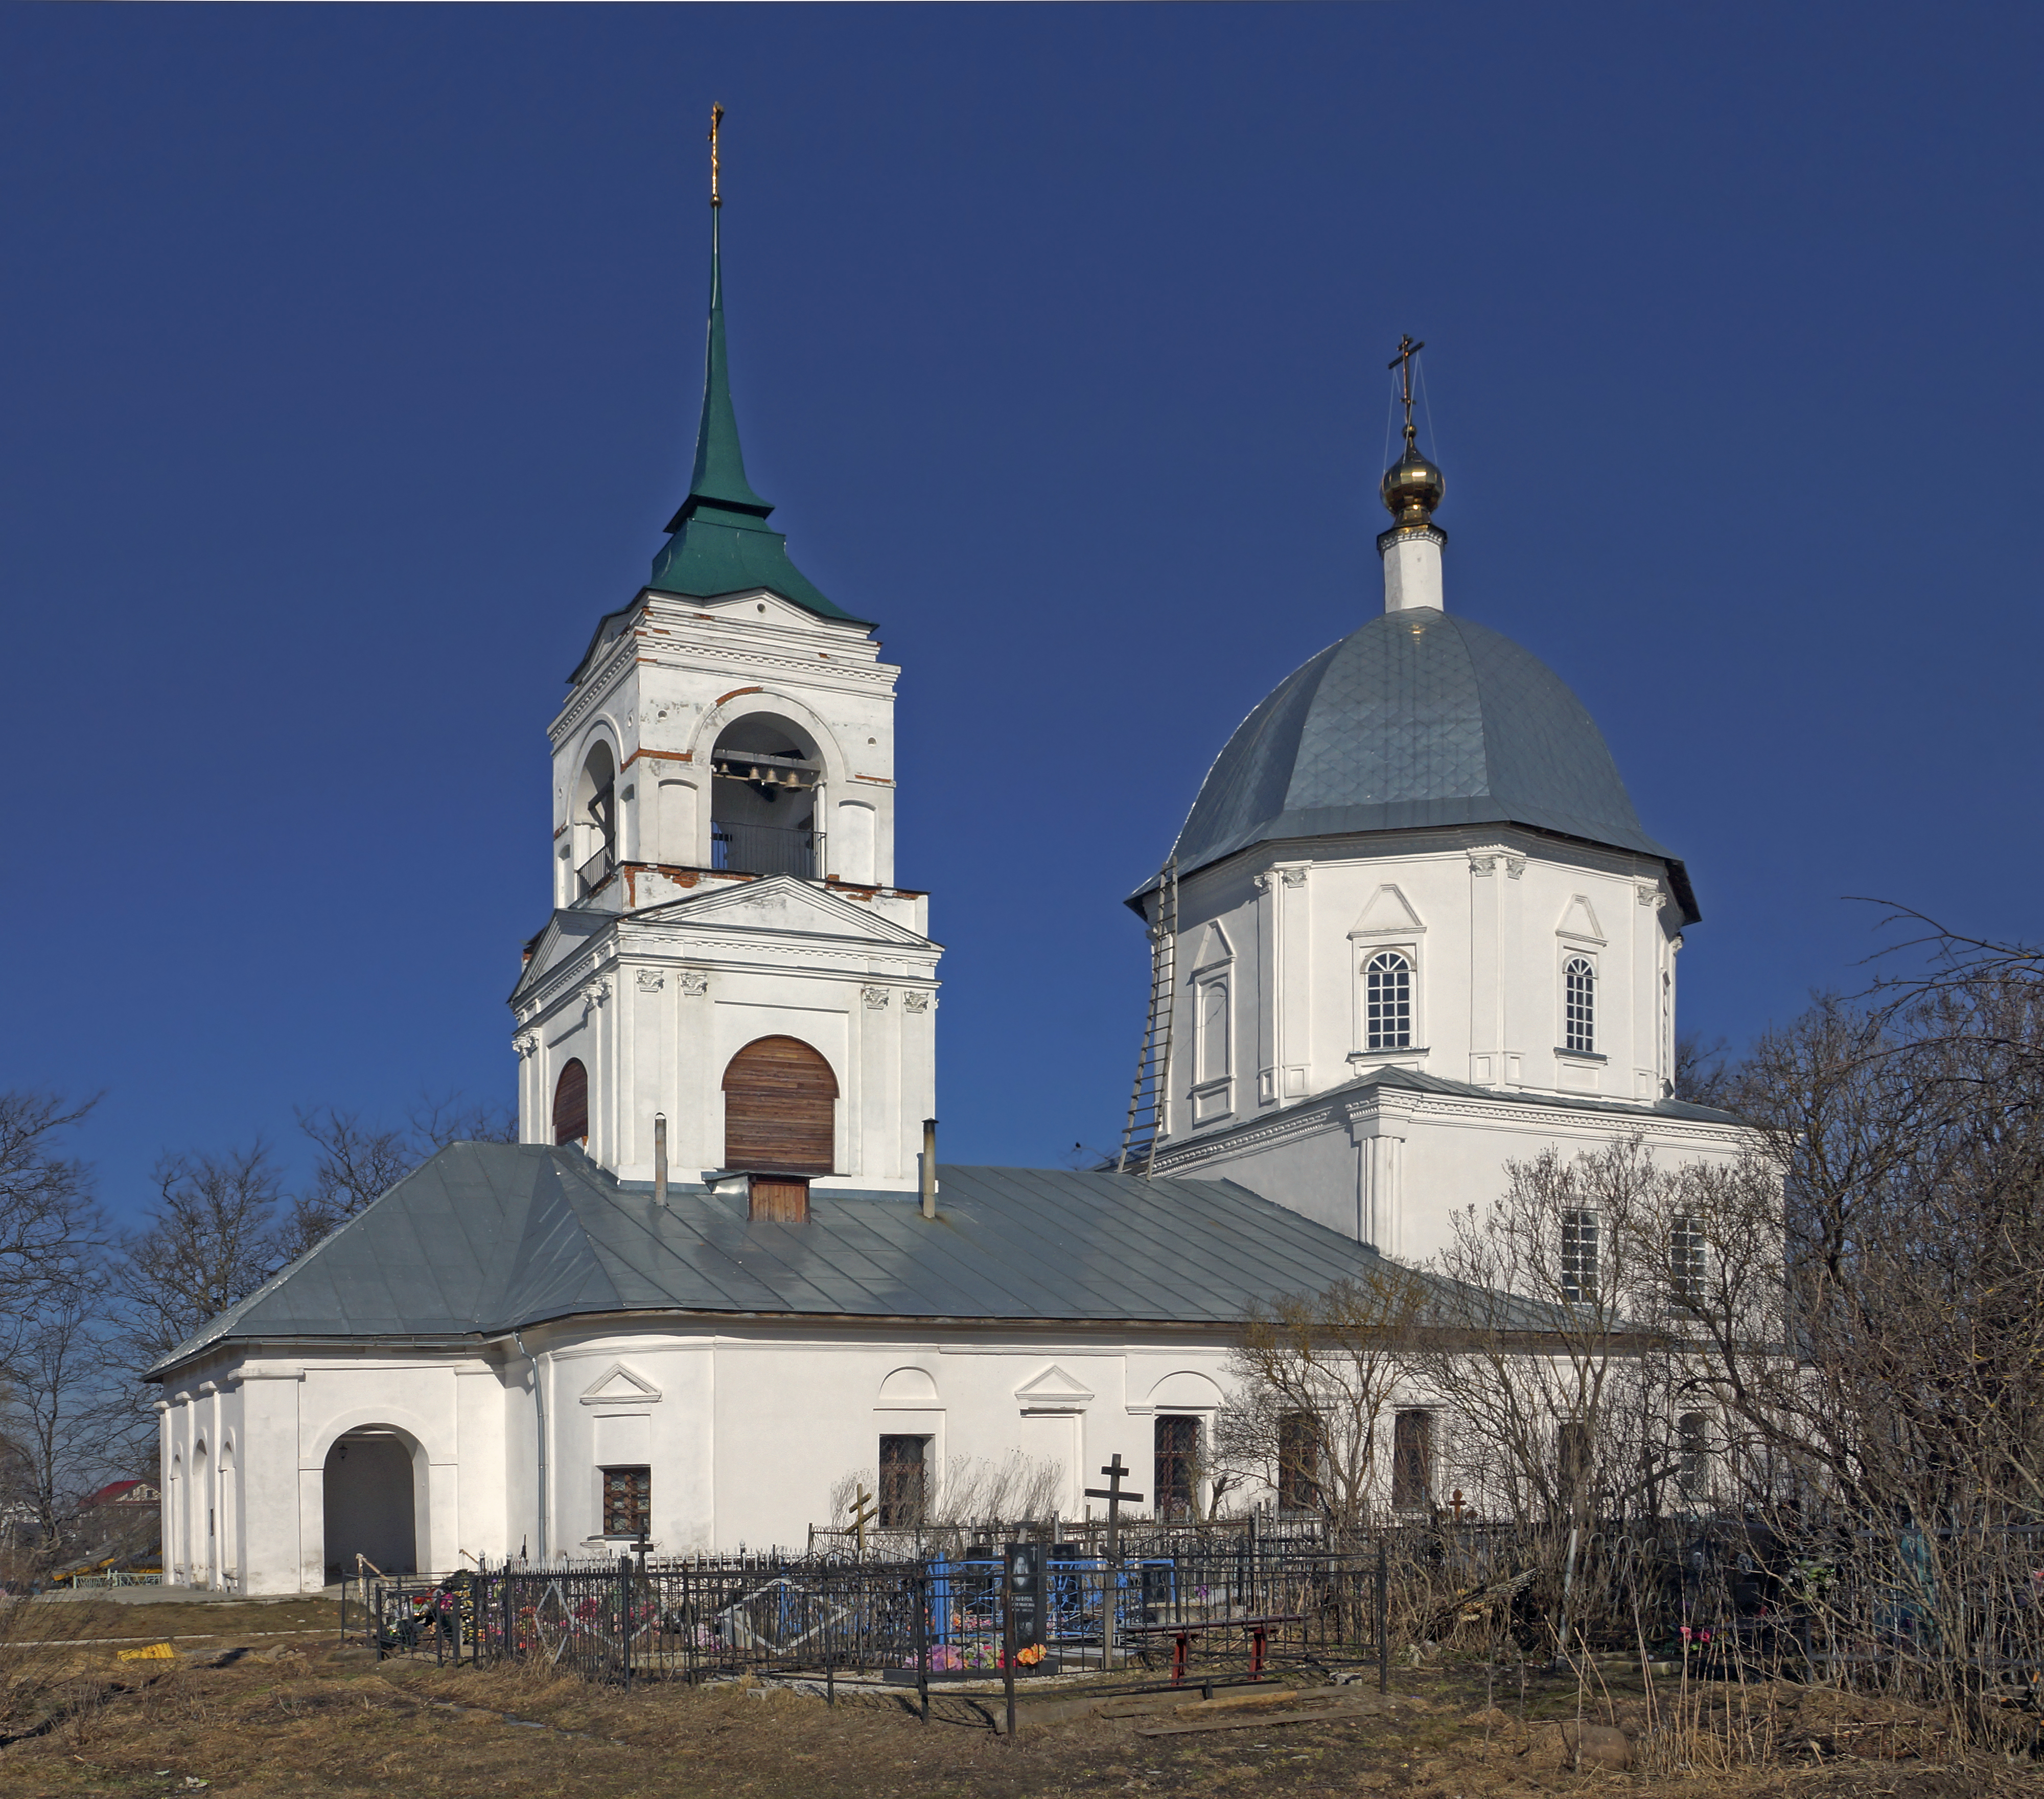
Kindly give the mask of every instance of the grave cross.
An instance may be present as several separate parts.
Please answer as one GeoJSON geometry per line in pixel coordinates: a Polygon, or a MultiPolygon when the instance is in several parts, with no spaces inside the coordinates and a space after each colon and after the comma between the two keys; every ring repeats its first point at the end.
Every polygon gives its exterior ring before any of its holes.
{"type": "Polygon", "coordinates": [[[865,1550],[867,1528],[877,1516],[877,1506],[871,1494],[860,1484],[856,1489],[851,1519],[851,1526],[855,1534],[858,1551],[863,1555],[865,1550]]]}
{"type": "Polygon", "coordinates": [[[1118,1546],[1118,1507],[1124,1503],[1142,1504],[1142,1494],[1123,1490],[1122,1482],[1134,1471],[1124,1466],[1120,1455],[1116,1451],[1109,1464],[1102,1467],[1100,1472],[1108,1478],[1110,1486],[1106,1489],[1085,1489],[1085,1497],[1105,1499],[1108,1502],[1107,1558],[1111,1563],[1116,1559],[1118,1546]]]}

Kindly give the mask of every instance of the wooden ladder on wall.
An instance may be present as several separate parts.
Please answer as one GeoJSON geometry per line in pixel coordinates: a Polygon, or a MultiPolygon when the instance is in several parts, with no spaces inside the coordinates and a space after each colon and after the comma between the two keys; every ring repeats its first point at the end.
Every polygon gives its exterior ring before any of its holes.
{"type": "Polygon", "coordinates": [[[1157,920],[1151,929],[1152,971],[1147,1019],[1139,1052],[1116,1171],[1150,1174],[1158,1137],[1162,1134],[1170,1088],[1172,1014],[1174,1008],[1175,950],[1178,934],[1178,884],[1175,854],[1164,866],[1158,886],[1157,920]]]}

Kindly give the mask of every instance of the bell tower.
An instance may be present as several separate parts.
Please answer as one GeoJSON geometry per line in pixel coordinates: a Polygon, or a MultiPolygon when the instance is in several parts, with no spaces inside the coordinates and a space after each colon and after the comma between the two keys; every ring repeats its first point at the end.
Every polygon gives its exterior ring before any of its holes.
{"type": "Polygon", "coordinates": [[[713,116],[710,291],[704,387],[690,482],[644,588],[597,625],[552,725],[552,921],[531,944],[517,992],[522,1140],[574,1142],[624,1179],[653,1178],[658,1136],[678,1182],[726,1169],[728,1092],[739,1092],[736,1137],[749,1160],[772,1159],[774,1132],[755,1128],[765,1100],[725,1084],[732,1068],[793,1067],[793,1049],[740,1055],[765,1039],[800,1045],[819,1065],[804,1078],[805,1105],[831,1086],[832,1151],[820,1155],[809,1117],[802,1178],[862,1187],[913,1186],[922,1119],[934,1112],[935,945],[927,939],[927,896],[894,886],[893,707],[898,668],[881,661],[871,624],[839,607],[797,568],[744,468],[729,379],[721,262],[718,110],[713,116]]]}

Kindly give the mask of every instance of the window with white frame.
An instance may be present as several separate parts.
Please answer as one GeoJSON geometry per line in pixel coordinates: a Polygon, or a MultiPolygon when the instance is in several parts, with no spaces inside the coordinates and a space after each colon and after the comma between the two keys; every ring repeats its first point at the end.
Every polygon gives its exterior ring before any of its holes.
{"type": "Polygon", "coordinates": [[[1690,1216],[1677,1215],[1671,1221],[1669,1241],[1669,1287],[1671,1297],[1680,1305],[1693,1308],[1701,1305],[1705,1297],[1707,1270],[1705,1243],[1699,1220],[1690,1216]]]}
{"type": "Polygon", "coordinates": [[[1559,1274],[1564,1297],[1572,1303],[1593,1305],[1597,1301],[1600,1285],[1599,1262],[1600,1231],[1599,1216],[1594,1210],[1569,1210],[1562,1212],[1559,1274]]]}
{"type": "Polygon", "coordinates": [[[1371,958],[1366,968],[1366,1047],[1370,1051],[1412,1047],[1412,971],[1408,957],[1397,951],[1386,951],[1371,958]]]}
{"type": "Polygon", "coordinates": [[[1585,956],[1570,956],[1565,965],[1565,1031],[1563,1046],[1568,1051],[1586,1054],[1595,1053],[1595,1001],[1596,971],[1591,961],[1585,956]]]}

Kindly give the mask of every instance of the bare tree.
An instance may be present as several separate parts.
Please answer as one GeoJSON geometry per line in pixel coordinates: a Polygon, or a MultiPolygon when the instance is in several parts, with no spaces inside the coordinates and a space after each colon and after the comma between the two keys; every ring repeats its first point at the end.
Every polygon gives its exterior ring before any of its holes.
{"type": "Polygon", "coordinates": [[[1338,1529],[1366,1522],[1382,1499],[1387,1417],[1415,1363],[1433,1287],[1423,1274],[1395,1263],[1382,1260],[1362,1275],[1335,1282],[1323,1292],[1293,1296],[1250,1312],[1230,1363],[1235,1395],[1217,1416],[1212,1434],[1210,1474],[1247,1475],[1317,1511],[1338,1529]]]}
{"type": "Polygon", "coordinates": [[[153,1360],[190,1337],[200,1325],[256,1290],[279,1266],[280,1249],[273,1228],[282,1194],[281,1175],[268,1145],[259,1137],[248,1146],[219,1155],[194,1153],[163,1156],[154,1172],[159,1193],[142,1230],[124,1235],[111,1283],[129,1315],[134,1350],[144,1360],[153,1360]]]}
{"type": "Polygon", "coordinates": [[[78,1496],[95,1484],[140,1465],[140,1452],[96,1282],[83,1280],[48,1292],[33,1311],[10,1317],[1,1348],[9,1374],[4,1404],[0,1404],[0,1445],[4,1445],[6,1486],[10,1502],[32,1513],[45,1561],[61,1551],[78,1496]]]}
{"type": "Polygon", "coordinates": [[[364,1124],[359,1112],[344,1112],[332,1105],[298,1111],[298,1126],[318,1151],[310,1186],[294,1198],[279,1243],[282,1261],[294,1260],[375,1201],[436,1152],[462,1140],[505,1142],[516,1140],[516,1117],[505,1109],[453,1096],[425,1095],[413,1105],[401,1127],[364,1124]]]}
{"type": "Polygon", "coordinates": [[[1633,1495],[1652,1479],[1665,1432],[1656,1383],[1663,1340],[1651,1297],[1657,1269],[1640,1264],[1639,1246],[1661,1232],[1655,1216],[1663,1187],[1650,1151],[1635,1137],[1566,1160],[1551,1149],[1531,1162],[1508,1162],[1506,1192],[1485,1209],[1473,1205],[1452,1219],[1452,1241],[1430,1264],[1443,1281],[1441,1313],[1452,1346],[1428,1363],[1427,1376],[1462,1433],[1460,1478],[1486,1509],[1520,1519],[1586,1518],[1596,1505],[1633,1495]]]}
{"type": "Polygon", "coordinates": [[[104,1225],[94,1201],[89,1173],[83,1163],[60,1152],[58,1139],[89,1114],[97,1100],[74,1104],[48,1094],[12,1091],[0,1094],[0,1309],[17,1313],[37,1302],[44,1293],[67,1286],[105,1241],[104,1225]]]}

